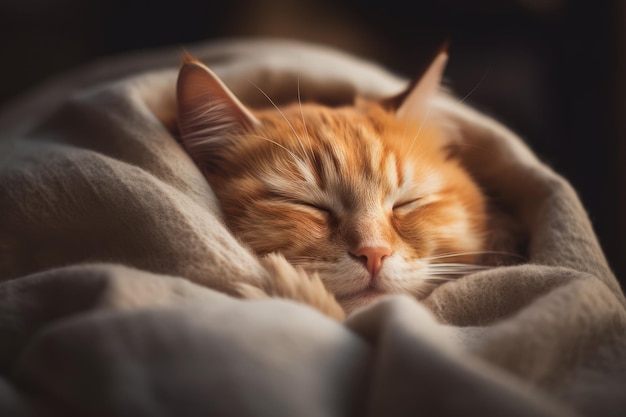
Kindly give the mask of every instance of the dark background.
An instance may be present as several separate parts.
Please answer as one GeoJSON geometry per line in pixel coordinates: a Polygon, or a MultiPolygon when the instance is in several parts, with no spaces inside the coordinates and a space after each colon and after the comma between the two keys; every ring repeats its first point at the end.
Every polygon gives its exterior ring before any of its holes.
{"type": "Polygon", "coordinates": [[[626,142],[626,8],[623,1],[522,0],[451,0],[435,2],[420,2],[356,0],[304,0],[152,1],[92,0],[0,0],[0,50],[2,58],[0,84],[0,106],[55,74],[101,57],[135,50],[165,46],[183,46],[204,40],[225,37],[258,36],[289,37],[326,43],[377,61],[399,74],[412,76],[444,38],[451,39],[450,59],[446,75],[453,90],[466,101],[502,121],[522,136],[541,158],[570,180],[582,198],[613,269],[626,285],[626,261],[622,255],[626,242],[626,142]]]}

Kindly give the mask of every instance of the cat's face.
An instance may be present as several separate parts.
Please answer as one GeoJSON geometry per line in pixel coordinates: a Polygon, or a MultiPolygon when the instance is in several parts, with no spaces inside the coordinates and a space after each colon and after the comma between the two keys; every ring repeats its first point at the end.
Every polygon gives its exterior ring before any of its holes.
{"type": "Polygon", "coordinates": [[[458,272],[458,263],[472,263],[484,246],[486,217],[484,199],[478,187],[445,149],[446,142],[439,130],[421,117],[402,118],[372,102],[361,102],[355,106],[332,109],[312,104],[298,104],[252,113],[231,97],[215,108],[214,120],[207,119],[206,96],[190,101],[187,113],[188,124],[181,127],[187,148],[209,180],[219,199],[226,225],[259,256],[278,251],[294,264],[310,272],[317,272],[327,287],[348,310],[386,293],[406,293],[416,296],[424,296],[445,278],[458,272]]]}

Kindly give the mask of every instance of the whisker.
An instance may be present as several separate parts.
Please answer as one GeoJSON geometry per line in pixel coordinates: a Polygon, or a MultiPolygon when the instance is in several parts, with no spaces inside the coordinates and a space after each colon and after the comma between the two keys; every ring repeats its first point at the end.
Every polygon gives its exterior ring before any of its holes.
{"type": "Polygon", "coordinates": [[[523,259],[523,257],[517,254],[501,251],[473,251],[469,252],[459,252],[453,253],[455,252],[441,254],[433,256],[420,258],[420,260],[426,261],[430,261],[434,260],[454,257],[470,255],[498,255],[509,256],[518,258],[523,259]]]}
{"type": "Polygon", "coordinates": [[[307,139],[311,156],[315,157],[314,156],[314,153],[312,147],[312,145],[308,130],[303,111],[302,106],[300,87],[300,80],[299,75],[298,73],[297,82],[297,94],[300,111],[302,119],[303,125],[307,139]]]}
{"type": "Polygon", "coordinates": [[[455,263],[431,263],[433,264],[428,264],[428,268],[443,270],[447,268],[456,270],[457,269],[463,269],[470,270],[477,269],[479,270],[492,268],[492,266],[480,265],[475,264],[455,263]]]}
{"type": "Polygon", "coordinates": [[[448,263],[441,263],[439,264],[430,264],[425,268],[424,273],[428,278],[445,279],[451,280],[468,274],[482,271],[494,268],[493,267],[480,265],[448,263]]]}
{"type": "Polygon", "coordinates": [[[417,140],[425,124],[425,122],[430,112],[431,108],[431,103],[429,103],[427,110],[421,122],[417,132],[412,141],[406,154],[410,154],[410,152],[414,144],[417,140]]]}
{"type": "Polygon", "coordinates": [[[482,77],[474,87],[458,102],[460,104],[464,102],[471,94],[473,94],[476,89],[480,86],[487,76],[491,68],[491,64],[487,69],[482,77]]]}
{"type": "Polygon", "coordinates": [[[299,256],[297,257],[293,257],[289,259],[291,263],[297,264],[298,263],[311,262],[318,261],[320,260],[316,258],[311,256],[307,257],[305,256],[299,256]]]}
{"type": "Polygon", "coordinates": [[[248,80],[249,83],[259,90],[274,107],[288,124],[299,143],[304,155],[307,156],[304,146],[300,137],[297,133],[294,127],[282,111],[274,102],[259,86],[252,82],[253,81],[248,80]]]}
{"type": "Polygon", "coordinates": [[[439,284],[456,280],[458,277],[451,278],[449,277],[427,277],[422,280],[428,283],[433,283],[433,284],[437,283],[439,284]]]}
{"type": "Polygon", "coordinates": [[[304,165],[306,168],[306,164],[296,155],[290,150],[276,141],[270,139],[263,136],[257,135],[250,135],[248,136],[253,137],[267,141],[279,147],[289,153],[296,162],[296,166],[300,167],[302,170],[304,165]]]}

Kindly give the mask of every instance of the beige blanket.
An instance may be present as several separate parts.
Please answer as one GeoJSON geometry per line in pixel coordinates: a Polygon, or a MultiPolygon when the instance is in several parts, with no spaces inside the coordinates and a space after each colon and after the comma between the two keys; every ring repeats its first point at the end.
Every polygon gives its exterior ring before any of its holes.
{"type": "MultiPolygon", "coordinates": [[[[104,61],[52,81],[0,113],[0,416],[416,416],[510,416],[551,415],[626,416],[626,313],[623,293],[607,265],[584,210],[568,183],[541,163],[510,130],[443,95],[434,105],[433,115],[459,129],[468,143],[462,156],[478,178],[509,206],[529,235],[530,263],[480,272],[439,287],[423,304],[403,296],[387,297],[338,324],[307,306],[284,300],[243,301],[219,292],[230,279],[258,284],[272,277],[224,227],[211,189],[173,137],[174,84],[181,51],[177,49],[104,61]]],[[[354,95],[385,96],[401,91],[406,82],[374,65],[325,48],[282,41],[239,41],[198,45],[188,49],[210,66],[247,104],[266,104],[255,83],[280,104],[296,98],[298,83],[303,98],[335,103],[351,100],[354,95]]]]}

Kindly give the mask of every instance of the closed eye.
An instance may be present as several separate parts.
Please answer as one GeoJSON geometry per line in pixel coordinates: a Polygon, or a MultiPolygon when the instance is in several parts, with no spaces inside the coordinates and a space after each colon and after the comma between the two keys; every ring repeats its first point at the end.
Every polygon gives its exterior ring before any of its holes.
{"type": "Polygon", "coordinates": [[[332,214],[332,211],[328,207],[314,203],[302,200],[297,199],[293,197],[281,193],[275,192],[268,192],[269,197],[271,201],[293,204],[295,205],[308,207],[317,211],[332,214]]]}
{"type": "Polygon", "coordinates": [[[408,200],[401,201],[393,205],[393,210],[400,209],[409,209],[417,207],[420,203],[422,203],[424,199],[423,197],[417,197],[419,198],[415,198],[408,200]]]}
{"type": "Polygon", "coordinates": [[[308,202],[304,201],[296,201],[295,204],[305,206],[330,215],[332,214],[332,211],[327,207],[313,203],[308,202]]]}
{"type": "Polygon", "coordinates": [[[421,197],[413,198],[406,200],[402,200],[397,203],[393,205],[393,212],[397,214],[407,214],[420,207],[434,200],[434,196],[426,197],[421,197]]]}

